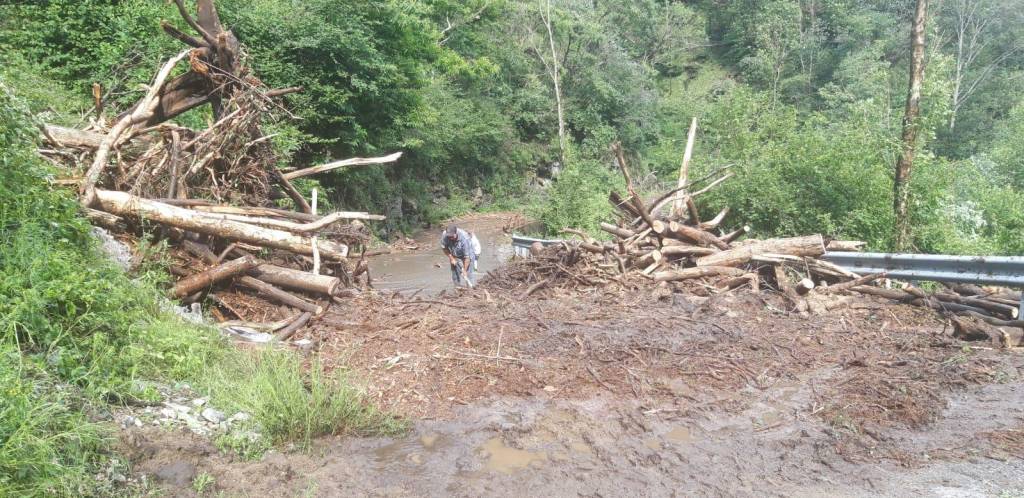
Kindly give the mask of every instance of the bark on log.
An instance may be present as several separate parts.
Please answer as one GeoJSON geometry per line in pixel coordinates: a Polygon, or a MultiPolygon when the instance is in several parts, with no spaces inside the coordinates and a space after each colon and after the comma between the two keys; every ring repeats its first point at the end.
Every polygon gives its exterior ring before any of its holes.
{"type": "Polygon", "coordinates": [[[288,289],[329,296],[335,295],[342,284],[340,278],[324,275],[315,275],[308,272],[267,264],[260,264],[250,271],[250,275],[262,281],[288,289]]]}
{"type": "MultiPolygon", "coordinates": [[[[207,235],[225,238],[229,240],[245,242],[261,246],[290,251],[298,254],[311,255],[312,251],[310,239],[279,230],[258,227],[251,225],[230,221],[219,221],[197,212],[137,197],[123,192],[109,191],[97,191],[97,197],[104,211],[123,216],[133,216],[150,220],[207,235]]],[[[347,258],[348,249],[346,245],[325,241],[319,241],[318,247],[322,255],[333,260],[343,261],[347,258]]]]}
{"type": "Polygon", "coordinates": [[[272,171],[271,175],[278,183],[300,211],[307,214],[312,214],[312,208],[301,193],[299,192],[289,180],[285,178],[281,172],[276,169],[272,171]]]}
{"type": "Polygon", "coordinates": [[[154,200],[174,205],[188,206],[197,211],[220,214],[231,214],[252,217],[277,217],[286,218],[307,223],[316,221],[321,218],[312,214],[282,209],[263,207],[235,206],[203,204],[196,204],[182,203],[160,199],[154,199],[154,200]]]}
{"type": "Polygon", "coordinates": [[[601,230],[616,236],[623,239],[632,237],[636,234],[633,231],[616,226],[609,223],[601,222],[600,225],[601,230]]]}
{"type": "Polygon", "coordinates": [[[689,216],[689,223],[695,226],[699,226],[701,224],[701,220],[698,208],[692,198],[693,197],[687,197],[685,202],[689,216]]]}
{"type": "Polygon", "coordinates": [[[189,295],[202,289],[207,288],[220,281],[240,275],[256,267],[257,262],[254,257],[249,256],[236,259],[222,264],[179,280],[173,288],[171,293],[173,297],[180,298],[189,295]]]}
{"type": "Polygon", "coordinates": [[[632,265],[636,268],[646,268],[653,264],[658,263],[663,259],[662,252],[656,249],[651,251],[650,251],[636,259],[632,265]]]}
{"type": "Polygon", "coordinates": [[[818,257],[825,253],[823,238],[819,235],[800,237],[762,240],[747,245],[697,259],[697,266],[740,266],[750,261],[754,256],[766,253],[771,253],[788,255],[818,257]]]}
{"type": "Polygon", "coordinates": [[[283,174],[283,177],[287,180],[291,180],[302,177],[334,170],[343,167],[381,164],[392,163],[397,161],[402,155],[402,151],[385,156],[372,158],[354,158],[338,161],[283,174]]]}
{"type": "Polygon", "coordinates": [[[708,232],[676,222],[669,222],[665,235],[674,238],[696,243],[705,246],[713,246],[723,250],[731,249],[729,244],[723,241],[714,235],[708,232]]]}
{"type": "MultiPolygon", "coordinates": [[[[680,189],[688,187],[688,176],[689,166],[692,156],[693,149],[695,142],[695,137],[697,126],[697,119],[693,116],[687,137],[687,142],[684,150],[684,154],[680,169],[678,180],[678,186],[680,189]]],[[[671,214],[676,217],[681,216],[684,199],[681,197],[676,199],[671,214]]],[[[654,213],[656,211],[652,209],[650,212],[654,213]]]]}
{"type": "Polygon", "coordinates": [[[717,252],[715,249],[689,245],[667,245],[660,249],[661,254],[666,257],[679,256],[703,256],[713,254],[717,252]]]}
{"type": "Polygon", "coordinates": [[[84,215],[93,225],[97,225],[112,231],[121,232],[127,230],[127,224],[121,217],[91,208],[83,208],[84,215]]]}
{"type": "Polygon", "coordinates": [[[699,228],[706,230],[711,230],[717,228],[728,214],[730,210],[727,206],[719,212],[714,218],[705,222],[699,224],[699,228]]]}
{"type": "Polygon", "coordinates": [[[721,237],[721,240],[727,243],[731,243],[735,241],[740,237],[750,232],[751,227],[745,225],[742,227],[721,237]]]}
{"type": "Polygon", "coordinates": [[[258,217],[234,214],[210,213],[205,210],[195,210],[195,212],[213,219],[245,223],[279,229],[293,233],[304,234],[320,231],[335,223],[345,220],[383,220],[387,217],[380,215],[374,215],[363,212],[335,212],[311,222],[302,224],[264,217],[258,217]]]}
{"type": "Polygon", "coordinates": [[[321,307],[282,290],[270,284],[249,276],[243,276],[235,280],[242,286],[255,290],[261,294],[276,301],[300,310],[318,314],[322,312],[321,307]]]}
{"type": "Polygon", "coordinates": [[[862,241],[832,240],[826,244],[826,251],[853,252],[861,251],[865,247],[867,243],[862,241]]]}
{"type": "Polygon", "coordinates": [[[746,271],[736,268],[720,266],[706,266],[702,267],[689,268],[681,270],[658,272],[653,275],[654,280],[658,282],[669,281],[675,281],[721,275],[728,276],[740,276],[745,275],[746,271]]]}
{"type": "Polygon", "coordinates": [[[275,335],[275,339],[279,341],[284,341],[289,339],[296,332],[303,327],[309,322],[313,315],[311,312],[305,312],[300,315],[291,323],[282,329],[275,335]]]}
{"type": "Polygon", "coordinates": [[[949,317],[954,325],[953,336],[962,340],[974,341],[979,340],[986,340],[995,345],[1008,348],[1021,346],[1024,341],[1024,329],[1013,327],[997,327],[975,319],[967,319],[955,317],[949,317]]]}
{"type": "Polygon", "coordinates": [[[1008,316],[1012,319],[1018,319],[1018,307],[1014,305],[1009,305],[995,302],[980,298],[970,297],[965,297],[950,293],[937,293],[933,296],[940,301],[958,303],[982,308],[990,312],[1008,316]]]}
{"type": "Polygon", "coordinates": [[[69,146],[74,147],[97,148],[101,145],[106,135],[94,132],[80,130],[59,126],[46,124],[44,136],[49,143],[55,140],[59,143],[53,145],[67,147],[69,146]]]}
{"type": "Polygon", "coordinates": [[[853,287],[865,285],[878,279],[883,278],[887,275],[884,271],[883,273],[878,273],[865,275],[850,281],[845,282],[829,286],[821,289],[822,292],[827,294],[831,293],[835,293],[847,290],[853,287]]]}

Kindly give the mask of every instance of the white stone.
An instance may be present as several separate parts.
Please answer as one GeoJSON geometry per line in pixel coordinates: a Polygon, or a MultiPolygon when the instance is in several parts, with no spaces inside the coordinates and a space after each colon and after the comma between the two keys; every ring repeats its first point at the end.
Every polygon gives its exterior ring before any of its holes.
{"type": "Polygon", "coordinates": [[[224,413],[214,409],[210,408],[205,408],[201,413],[202,417],[208,421],[212,423],[217,424],[224,421],[225,417],[224,413]]]}

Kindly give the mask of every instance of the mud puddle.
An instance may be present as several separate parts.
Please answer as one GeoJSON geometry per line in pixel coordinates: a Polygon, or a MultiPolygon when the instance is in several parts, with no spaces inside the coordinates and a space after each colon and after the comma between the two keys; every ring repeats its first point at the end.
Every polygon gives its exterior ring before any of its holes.
{"type": "MultiPolygon", "coordinates": [[[[181,465],[182,460],[215,477],[215,490],[231,496],[674,496],[970,496],[992,496],[1024,489],[1024,460],[1015,457],[936,460],[909,467],[885,460],[867,465],[848,461],[829,449],[834,443],[832,432],[810,416],[811,385],[736,392],[746,402],[745,408],[733,411],[654,408],[612,396],[582,400],[505,398],[462,407],[452,420],[418,420],[408,435],[397,438],[340,438],[320,441],[310,452],[270,453],[261,462],[239,462],[215,451],[202,451],[181,442],[181,435],[150,433],[139,451],[151,455],[139,466],[142,471],[159,475],[161,466],[181,465]],[[766,428],[758,422],[767,406],[774,406],[783,424],[766,428]]],[[[999,427],[1020,415],[1018,385],[991,385],[976,393],[959,394],[939,425],[951,431],[938,439],[970,441],[969,431],[999,427]],[[973,406],[971,426],[962,424],[965,406],[973,406]],[[987,413],[977,413],[979,399],[1001,400],[981,407],[987,413]],[[996,412],[1009,416],[1000,421],[989,416],[996,412]]],[[[901,438],[909,451],[924,450],[931,444],[909,429],[901,438]]],[[[192,496],[190,487],[169,488],[170,496],[192,496]]]]}
{"type": "MultiPolygon", "coordinates": [[[[435,294],[443,290],[453,288],[447,257],[442,252],[439,243],[443,226],[420,232],[413,238],[418,249],[396,252],[370,258],[370,267],[374,277],[374,288],[409,293],[419,290],[428,294],[435,294]]],[[[509,216],[502,214],[486,214],[466,217],[456,222],[460,228],[476,234],[481,243],[481,253],[474,281],[478,281],[487,273],[509,260],[513,254],[510,235],[503,231],[509,216]]]]}

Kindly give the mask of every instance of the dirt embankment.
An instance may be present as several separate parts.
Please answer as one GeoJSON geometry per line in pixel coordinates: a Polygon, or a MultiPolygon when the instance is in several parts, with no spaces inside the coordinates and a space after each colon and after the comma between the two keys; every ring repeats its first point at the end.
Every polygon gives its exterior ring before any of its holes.
{"type": "MultiPolygon", "coordinates": [[[[198,441],[148,435],[137,445],[150,449],[138,468],[149,473],[182,459],[215,476],[217,489],[233,494],[279,494],[412,496],[547,495],[557,496],[798,495],[873,496],[903,494],[979,496],[1024,488],[1024,395],[1020,383],[1024,357],[1019,351],[994,349],[953,340],[943,320],[931,311],[867,298],[832,314],[802,317],[785,313],[783,297],[771,294],[667,295],[660,291],[548,293],[546,298],[520,299],[520,293],[493,288],[429,299],[368,296],[337,308],[304,337],[315,340],[323,359],[354,371],[376,402],[415,421],[412,433],[399,439],[325,439],[309,453],[273,454],[259,463],[234,462],[198,441]]],[[[190,490],[172,486],[173,493],[188,495],[190,490]]]]}

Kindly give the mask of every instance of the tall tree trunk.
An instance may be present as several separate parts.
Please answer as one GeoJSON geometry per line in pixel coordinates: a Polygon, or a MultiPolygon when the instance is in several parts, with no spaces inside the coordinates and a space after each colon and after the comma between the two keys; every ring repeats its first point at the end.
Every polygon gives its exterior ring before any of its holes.
{"type": "Polygon", "coordinates": [[[920,102],[924,73],[924,53],[927,0],[917,0],[912,29],[911,44],[912,51],[911,58],[909,86],[902,129],[902,151],[896,166],[894,183],[895,245],[897,251],[907,251],[910,245],[910,230],[908,210],[910,192],[909,187],[919,127],[920,102]]]}
{"type": "Polygon", "coordinates": [[[564,115],[560,85],[560,76],[558,56],[555,46],[552,24],[551,9],[551,5],[550,0],[545,0],[545,13],[542,18],[546,28],[552,57],[551,72],[555,95],[558,124],[558,131],[560,155],[560,160],[564,168],[565,165],[566,141],[564,115]]]}

